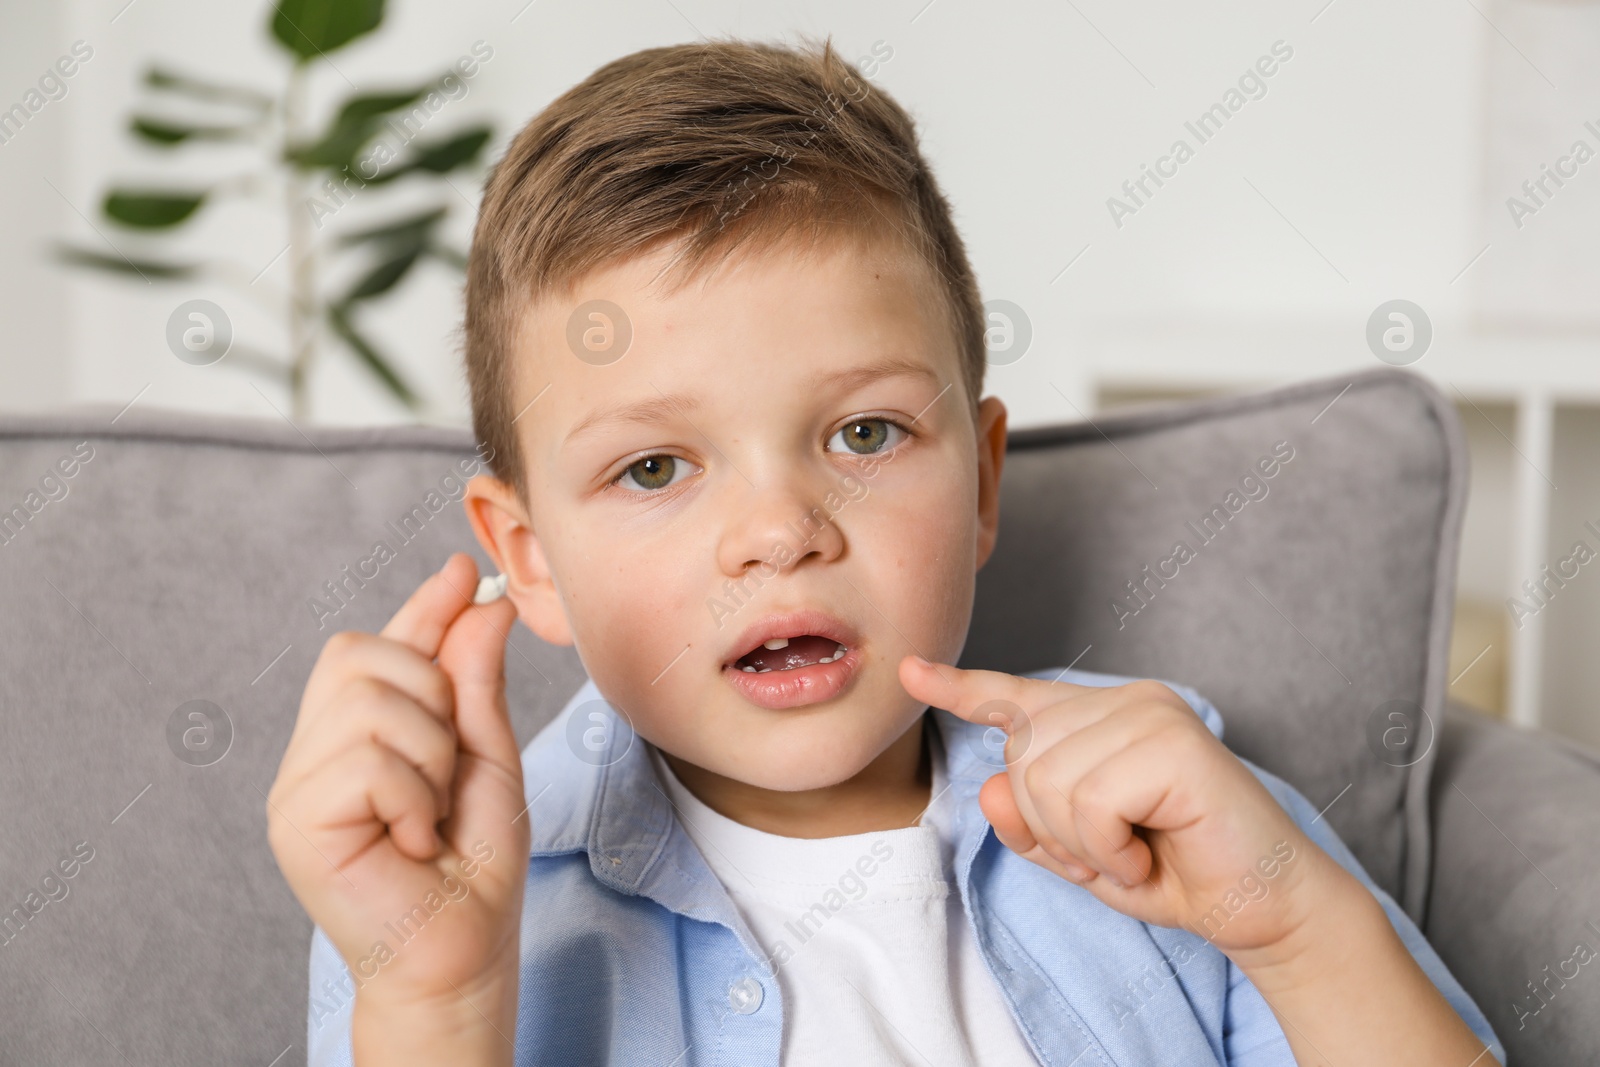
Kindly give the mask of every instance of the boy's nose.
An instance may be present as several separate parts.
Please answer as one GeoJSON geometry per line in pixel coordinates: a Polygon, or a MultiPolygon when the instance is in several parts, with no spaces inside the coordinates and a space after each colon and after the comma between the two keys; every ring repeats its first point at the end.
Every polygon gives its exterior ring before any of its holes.
{"type": "Polygon", "coordinates": [[[844,539],[837,523],[838,507],[830,508],[828,504],[848,499],[838,492],[830,494],[823,488],[812,489],[792,486],[759,488],[734,505],[737,510],[725,526],[718,547],[718,565],[727,576],[737,578],[754,568],[762,577],[771,577],[814,555],[821,561],[835,560],[844,550],[844,539]]]}

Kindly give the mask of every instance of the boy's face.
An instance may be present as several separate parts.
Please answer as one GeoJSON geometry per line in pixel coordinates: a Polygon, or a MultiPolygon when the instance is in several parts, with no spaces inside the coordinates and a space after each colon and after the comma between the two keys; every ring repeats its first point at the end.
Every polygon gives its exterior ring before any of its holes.
{"type": "Polygon", "coordinates": [[[480,476],[469,489],[468,509],[480,538],[505,574],[522,620],[547,641],[576,644],[590,677],[642,737],[688,763],[759,788],[788,791],[827,787],[855,776],[916,722],[923,707],[898,684],[897,665],[906,654],[953,662],[966,641],[976,573],[994,546],[1005,419],[998,399],[984,400],[974,426],[952,338],[924,268],[905,255],[847,240],[810,250],[736,256],[669,297],[650,283],[672,250],[668,246],[591,274],[566,301],[530,307],[518,347],[516,411],[538,398],[516,421],[530,491],[527,511],[503,483],[480,476]],[[595,298],[611,301],[626,314],[633,338],[621,359],[579,358],[568,341],[572,311],[595,298]]]}

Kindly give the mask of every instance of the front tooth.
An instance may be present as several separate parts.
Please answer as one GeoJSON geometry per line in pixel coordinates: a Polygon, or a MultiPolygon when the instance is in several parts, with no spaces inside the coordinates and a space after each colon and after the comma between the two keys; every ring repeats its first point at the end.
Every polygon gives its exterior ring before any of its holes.
{"type": "Polygon", "coordinates": [[[831,656],[821,658],[817,662],[820,664],[833,662],[835,657],[831,656]]]}
{"type": "Polygon", "coordinates": [[[747,673],[756,673],[756,667],[746,665],[741,669],[747,673]]]}
{"type": "Polygon", "coordinates": [[[762,668],[756,673],[768,673],[772,671],[772,668],[762,668]]]}
{"type": "Polygon", "coordinates": [[[789,643],[788,639],[784,638],[776,638],[765,641],[763,647],[769,650],[777,650],[787,647],[789,643]]]}
{"type": "Polygon", "coordinates": [[[839,644],[834,655],[835,659],[842,657],[848,652],[846,646],[839,644]]]}

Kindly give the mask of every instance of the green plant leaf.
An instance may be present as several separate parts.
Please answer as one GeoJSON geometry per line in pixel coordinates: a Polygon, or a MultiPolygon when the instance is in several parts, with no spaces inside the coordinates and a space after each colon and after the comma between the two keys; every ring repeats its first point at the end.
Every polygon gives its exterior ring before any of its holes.
{"type": "Polygon", "coordinates": [[[378,129],[381,116],[411,103],[426,93],[433,83],[429,82],[412,90],[360,95],[352,98],[343,105],[320,139],[309,144],[292,148],[288,154],[288,160],[304,167],[324,166],[338,169],[348,166],[358,151],[378,129]]]}
{"type": "Polygon", "coordinates": [[[419,398],[398,373],[367,339],[357,330],[350,318],[350,309],[347,303],[328,307],[328,320],[335,333],[340,336],[363,363],[385,386],[392,394],[409,408],[415,410],[420,404],[419,398]]]}
{"type": "Polygon", "coordinates": [[[380,262],[363,277],[348,293],[341,304],[350,304],[379,296],[393,288],[409,271],[421,254],[420,246],[398,250],[380,262]]]}
{"type": "Polygon", "coordinates": [[[444,173],[471,162],[477,158],[492,135],[492,127],[481,126],[457,135],[441,143],[420,147],[412,167],[436,173],[444,173]]]}
{"type": "Polygon", "coordinates": [[[145,74],[145,82],[149,87],[175,92],[206,101],[241,104],[264,111],[273,106],[273,99],[269,96],[250,87],[229,85],[178,73],[168,68],[153,65],[145,74]]]}
{"type": "Polygon", "coordinates": [[[150,142],[165,146],[176,145],[188,140],[205,140],[216,141],[236,139],[244,135],[249,127],[233,125],[191,126],[143,116],[134,116],[129,125],[133,133],[150,142]]]}
{"type": "Polygon", "coordinates": [[[340,243],[347,246],[370,242],[387,245],[397,249],[424,246],[432,230],[448,213],[448,208],[441,207],[390,223],[344,235],[339,238],[340,243]]]}
{"type": "Polygon", "coordinates": [[[270,24],[271,35],[302,61],[331,52],[376,29],[384,18],[384,0],[276,0],[270,24]]]}
{"type": "Polygon", "coordinates": [[[431,242],[426,248],[425,252],[461,271],[465,271],[468,265],[468,257],[456,249],[431,242]]]}
{"type": "Polygon", "coordinates": [[[426,171],[437,174],[442,174],[474,161],[481,153],[492,135],[492,126],[478,126],[439,142],[414,145],[413,156],[401,165],[370,179],[370,184],[381,184],[393,181],[413,171],[426,171]]]}
{"type": "Polygon", "coordinates": [[[54,251],[55,258],[62,263],[121,274],[168,280],[186,279],[196,276],[200,271],[198,264],[171,263],[106,254],[69,245],[57,245],[54,251]]]}
{"type": "Polygon", "coordinates": [[[421,97],[433,86],[435,82],[428,82],[412,90],[360,95],[352,98],[343,105],[336,121],[336,125],[374,118],[399,108],[421,97]]]}
{"type": "Polygon", "coordinates": [[[114,189],[104,200],[103,211],[108,217],[125,226],[143,229],[160,229],[172,227],[188,219],[204,202],[207,194],[145,192],[114,189]]]}

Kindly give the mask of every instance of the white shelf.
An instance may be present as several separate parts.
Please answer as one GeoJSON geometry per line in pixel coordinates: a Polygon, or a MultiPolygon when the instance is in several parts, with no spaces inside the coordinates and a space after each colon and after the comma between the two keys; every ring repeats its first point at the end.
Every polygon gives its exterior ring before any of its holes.
{"type": "MultiPolygon", "coordinates": [[[[1342,320],[1272,323],[1202,320],[1177,322],[1097,320],[1079,324],[1070,343],[1071,360],[1103,388],[1225,390],[1261,387],[1382,365],[1365,346],[1362,321],[1342,320]]],[[[1600,334],[1481,333],[1435,323],[1435,335],[1425,356],[1407,369],[1429,378],[1454,398],[1456,389],[1473,401],[1517,401],[1530,395],[1545,394],[1556,404],[1600,405],[1600,334]]]]}

